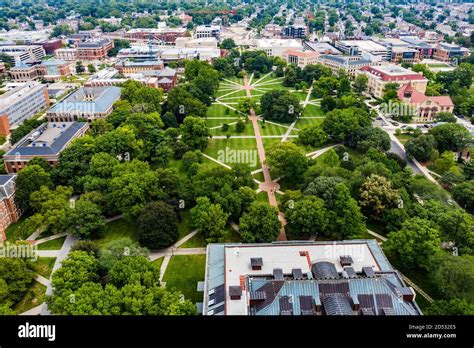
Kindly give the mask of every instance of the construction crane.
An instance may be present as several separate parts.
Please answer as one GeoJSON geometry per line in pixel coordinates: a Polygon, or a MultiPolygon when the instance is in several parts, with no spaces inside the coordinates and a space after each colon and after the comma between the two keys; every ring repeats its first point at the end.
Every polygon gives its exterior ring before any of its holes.
{"type": "Polygon", "coordinates": [[[197,10],[195,11],[189,11],[188,13],[189,15],[196,14],[217,14],[222,15],[223,21],[223,27],[226,27],[227,23],[227,16],[236,14],[238,12],[235,10],[197,10]]]}

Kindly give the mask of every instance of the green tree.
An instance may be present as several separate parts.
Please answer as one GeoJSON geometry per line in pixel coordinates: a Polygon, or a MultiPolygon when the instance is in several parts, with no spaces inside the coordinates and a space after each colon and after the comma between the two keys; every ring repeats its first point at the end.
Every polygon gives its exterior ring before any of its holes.
{"type": "Polygon", "coordinates": [[[328,215],[327,235],[338,240],[349,238],[358,238],[366,229],[364,219],[356,200],[351,197],[349,190],[343,182],[336,185],[336,195],[332,201],[331,205],[328,208],[328,215]]]}
{"type": "Polygon", "coordinates": [[[18,302],[27,292],[35,277],[35,274],[28,267],[26,262],[22,259],[18,258],[0,257],[0,303],[5,304],[9,307],[13,304],[18,302]]]}
{"type": "Polygon", "coordinates": [[[226,49],[229,50],[234,48],[237,47],[233,39],[231,38],[226,38],[221,42],[220,46],[222,49],[226,49]]]}
{"type": "Polygon", "coordinates": [[[197,203],[195,207],[191,209],[191,216],[193,227],[200,230],[205,235],[208,242],[222,242],[226,232],[225,226],[228,220],[229,214],[225,213],[219,204],[212,204],[208,197],[199,197],[196,201],[197,203]]]}
{"type": "Polygon", "coordinates": [[[373,174],[364,181],[360,190],[360,201],[361,206],[366,208],[371,215],[376,218],[380,217],[385,210],[398,206],[401,202],[400,193],[395,189],[393,189],[390,181],[384,177],[373,174]]]}
{"type": "Polygon", "coordinates": [[[415,138],[409,139],[405,145],[405,147],[408,159],[415,158],[419,161],[423,162],[427,162],[433,159],[436,155],[436,151],[434,148],[436,143],[434,137],[431,135],[424,134],[415,138]]]}
{"type": "Polygon", "coordinates": [[[184,121],[180,128],[182,135],[182,141],[191,148],[201,150],[201,151],[206,149],[208,141],[208,137],[210,134],[209,129],[207,125],[205,120],[201,119],[202,118],[188,116],[184,121]]]}
{"type": "Polygon", "coordinates": [[[465,148],[468,143],[472,140],[472,137],[467,129],[463,126],[459,124],[447,123],[434,127],[429,130],[429,134],[434,137],[437,149],[441,153],[445,151],[458,151],[465,148]]]}
{"type": "Polygon", "coordinates": [[[453,189],[453,198],[462,206],[472,211],[474,208],[474,179],[457,185],[453,189]]]}
{"type": "Polygon", "coordinates": [[[302,111],[298,98],[291,94],[286,90],[277,90],[273,91],[267,92],[261,97],[260,101],[261,105],[260,105],[263,115],[264,119],[273,120],[288,123],[293,121],[299,117],[302,111]]]}
{"type": "Polygon", "coordinates": [[[82,284],[89,282],[94,282],[98,280],[97,269],[98,271],[98,261],[91,255],[84,251],[75,251],[70,253],[66,259],[62,261],[62,267],[57,270],[53,275],[52,280],[52,284],[54,291],[60,293],[66,290],[76,290],[80,288],[82,284]]]}
{"type": "Polygon", "coordinates": [[[328,215],[324,205],[324,201],[322,199],[308,196],[299,201],[295,202],[293,206],[285,210],[285,216],[287,223],[287,227],[292,234],[304,236],[308,237],[312,235],[324,235],[328,222],[328,215]]]}
{"type": "Polygon", "coordinates": [[[314,147],[320,147],[326,143],[328,138],[327,134],[323,131],[320,125],[309,125],[302,128],[298,134],[298,137],[301,142],[306,145],[310,145],[314,147]]]}
{"type": "Polygon", "coordinates": [[[137,224],[137,231],[140,244],[151,249],[159,249],[168,247],[175,243],[178,239],[179,234],[178,229],[178,219],[173,207],[163,202],[151,202],[144,209],[138,219],[137,224]]]}
{"type": "Polygon", "coordinates": [[[341,142],[347,139],[355,132],[364,127],[368,127],[371,123],[371,117],[365,110],[351,107],[346,109],[336,109],[327,113],[322,125],[323,129],[328,135],[332,141],[341,142]]]}
{"type": "Polygon", "coordinates": [[[434,282],[442,295],[448,299],[463,298],[473,303],[474,298],[474,294],[472,290],[474,287],[474,256],[471,255],[455,256],[447,254],[436,258],[433,263],[435,268],[430,272],[434,282]]]}
{"type": "Polygon", "coordinates": [[[251,204],[247,212],[243,214],[240,220],[240,232],[243,240],[248,243],[258,243],[271,242],[275,240],[279,234],[281,223],[278,216],[278,209],[266,203],[256,201],[251,204]]]}
{"type": "Polygon", "coordinates": [[[354,89],[356,92],[361,94],[367,90],[368,84],[368,77],[365,75],[362,74],[355,77],[353,85],[354,89]]]}
{"type": "Polygon", "coordinates": [[[427,269],[430,265],[430,258],[440,251],[440,231],[433,227],[430,221],[416,217],[405,221],[399,231],[389,233],[387,241],[383,245],[384,249],[388,256],[393,258],[400,265],[405,269],[413,269],[420,268],[427,269]]]}
{"type": "Polygon", "coordinates": [[[77,74],[80,74],[85,72],[85,68],[82,63],[82,61],[77,61],[75,66],[75,70],[77,74]]]}
{"type": "Polygon", "coordinates": [[[94,74],[97,70],[93,64],[88,64],[87,67],[87,69],[90,74],[94,74]]]}
{"type": "Polygon", "coordinates": [[[273,175],[276,177],[280,177],[284,176],[290,182],[296,183],[302,180],[303,174],[307,168],[308,164],[306,156],[301,151],[298,146],[291,142],[280,142],[271,147],[267,154],[267,162],[273,175]]]}
{"type": "Polygon", "coordinates": [[[376,149],[383,152],[390,150],[390,138],[386,132],[379,128],[374,128],[368,127],[366,128],[362,128],[357,131],[353,133],[349,141],[349,145],[364,153],[371,149],[376,149]]]}
{"type": "Polygon", "coordinates": [[[65,231],[82,239],[90,239],[99,236],[104,229],[106,224],[106,221],[99,206],[93,202],[87,199],[80,197],[67,211],[63,222],[65,231]]]}
{"type": "Polygon", "coordinates": [[[50,174],[46,172],[43,168],[38,165],[29,165],[24,169],[19,172],[16,179],[16,186],[15,201],[19,208],[24,211],[30,209],[30,197],[32,193],[39,190],[41,186],[52,187],[52,183],[51,179],[50,174]]]}

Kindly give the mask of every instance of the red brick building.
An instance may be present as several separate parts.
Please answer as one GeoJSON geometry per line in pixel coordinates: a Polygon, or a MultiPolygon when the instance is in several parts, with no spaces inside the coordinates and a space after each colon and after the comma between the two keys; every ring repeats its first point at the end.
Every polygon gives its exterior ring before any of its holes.
{"type": "Polygon", "coordinates": [[[0,242],[4,241],[6,238],[5,232],[8,226],[12,223],[17,222],[21,215],[21,211],[20,211],[15,203],[15,185],[16,175],[0,175],[0,242]]]}
{"type": "Polygon", "coordinates": [[[110,50],[114,47],[113,41],[109,39],[103,39],[99,40],[82,42],[77,43],[76,47],[77,55],[77,59],[83,61],[88,61],[99,60],[105,58],[110,50]]]}

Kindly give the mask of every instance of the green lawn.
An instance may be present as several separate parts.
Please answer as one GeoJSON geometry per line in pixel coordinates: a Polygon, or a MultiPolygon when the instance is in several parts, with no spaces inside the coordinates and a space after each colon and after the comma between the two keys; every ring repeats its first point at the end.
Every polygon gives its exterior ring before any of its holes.
{"type": "Polygon", "coordinates": [[[190,239],[180,246],[180,248],[197,248],[206,247],[208,243],[206,242],[206,238],[204,234],[200,232],[198,232],[195,236],[190,239]]]}
{"type": "Polygon", "coordinates": [[[38,250],[60,250],[66,238],[66,236],[63,237],[55,239],[39,244],[38,245],[38,250]]]}
{"type": "Polygon", "coordinates": [[[124,218],[119,220],[113,221],[107,224],[105,230],[100,238],[94,241],[100,246],[102,246],[114,240],[127,237],[133,240],[136,240],[136,227],[134,224],[127,222],[124,218]]]}
{"type": "Polygon", "coordinates": [[[254,174],[253,177],[254,178],[257,180],[262,182],[263,180],[264,182],[264,177],[263,172],[261,172],[254,174]]]}
{"type": "MultiPolygon", "coordinates": [[[[218,136],[230,134],[232,136],[237,135],[249,135],[253,136],[254,134],[252,123],[249,121],[246,122],[245,128],[243,132],[237,132],[236,129],[236,124],[230,124],[237,122],[237,119],[233,120],[231,120],[227,122],[226,122],[229,126],[229,131],[225,132],[220,128],[210,130],[211,134],[214,135],[220,135],[218,136]]],[[[226,121],[224,120],[220,120],[222,126],[222,121],[226,121]]],[[[215,121],[217,120],[213,120],[211,121],[215,121]]]]}
{"type": "Polygon", "coordinates": [[[227,139],[210,139],[205,154],[206,154],[231,166],[234,163],[245,163],[250,165],[252,169],[256,169],[260,166],[256,146],[256,140],[253,138],[231,138],[227,139]]]}
{"type": "Polygon", "coordinates": [[[257,200],[260,202],[268,203],[268,193],[263,191],[257,194],[257,200]]]}
{"type": "Polygon", "coordinates": [[[43,285],[36,281],[35,280],[30,288],[24,296],[19,303],[16,304],[13,308],[18,314],[22,313],[39,305],[45,301],[46,297],[45,295],[46,291],[46,286],[43,285]]]}
{"type": "Polygon", "coordinates": [[[263,123],[264,122],[259,122],[260,132],[262,136],[267,135],[284,135],[286,132],[288,128],[271,123],[267,122],[263,123]]]}
{"type": "Polygon", "coordinates": [[[400,141],[403,145],[409,140],[413,138],[413,136],[407,133],[403,133],[399,135],[396,135],[396,136],[400,141]]]}
{"type": "Polygon", "coordinates": [[[40,257],[35,261],[31,261],[30,264],[30,268],[35,272],[39,274],[48,279],[51,275],[54,264],[56,260],[56,258],[52,257],[40,257]]]}
{"type": "Polygon", "coordinates": [[[24,230],[23,226],[25,223],[26,219],[22,218],[17,222],[10,225],[6,230],[6,237],[8,241],[13,242],[20,239],[24,240],[29,237],[29,232],[24,230]]]}
{"type": "Polygon", "coordinates": [[[307,104],[303,112],[302,116],[324,116],[324,112],[319,105],[307,104]]]}
{"type": "Polygon", "coordinates": [[[208,108],[207,113],[207,117],[216,117],[233,118],[238,117],[239,113],[233,110],[228,108],[225,106],[221,104],[213,104],[208,108]],[[226,113],[226,109],[230,111],[227,115],[226,113]]]}
{"type": "Polygon", "coordinates": [[[206,255],[184,255],[172,256],[162,281],[166,282],[166,288],[171,289],[175,289],[184,294],[185,298],[190,300],[195,303],[198,302],[202,302],[202,298],[203,294],[201,292],[197,292],[197,283],[204,280],[206,260],[206,255]]]}
{"type": "Polygon", "coordinates": [[[151,262],[157,269],[160,269],[164,259],[164,257],[161,257],[151,262]]]}
{"type": "Polygon", "coordinates": [[[300,118],[297,122],[295,126],[296,128],[300,129],[305,126],[312,125],[319,125],[323,123],[324,119],[325,118],[300,118]]]}
{"type": "Polygon", "coordinates": [[[180,213],[181,219],[181,220],[178,225],[179,236],[178,240],[180,240],[193,231],[193,229],[191,225],[191,215],[189,210],[180,213]]]}

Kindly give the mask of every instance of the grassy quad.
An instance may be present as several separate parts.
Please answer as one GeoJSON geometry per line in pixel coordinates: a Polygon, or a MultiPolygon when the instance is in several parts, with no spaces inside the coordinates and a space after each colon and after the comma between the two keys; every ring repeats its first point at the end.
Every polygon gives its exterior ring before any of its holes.
{"type": "Polygon", "coordinates": [[[206,260],[206,254],[199,255],[182,255],[172,256],[169,263],[163,278],[163,280],[166,284],[166,289],[174,289],[182,293],[186,299],[190,299],[194,303],[202,301],[202,293],[197,291],[197,283],[204,280],[206,260]]]}
{"type": "MultiPolygon", "coordinates": [[[[249,164],[252,170],[258,169],[260,167],[255,138],[231,138],[226,139],[210,139],[207,148],[204,153],[213,158],[219,160],[223,156],[234,153],[239,160],[237,163],[244,163],[249,164]]],[[[227,158],[222,158],[227,165],[232,166],[232,158],[228,156],[227,158]]]]}

